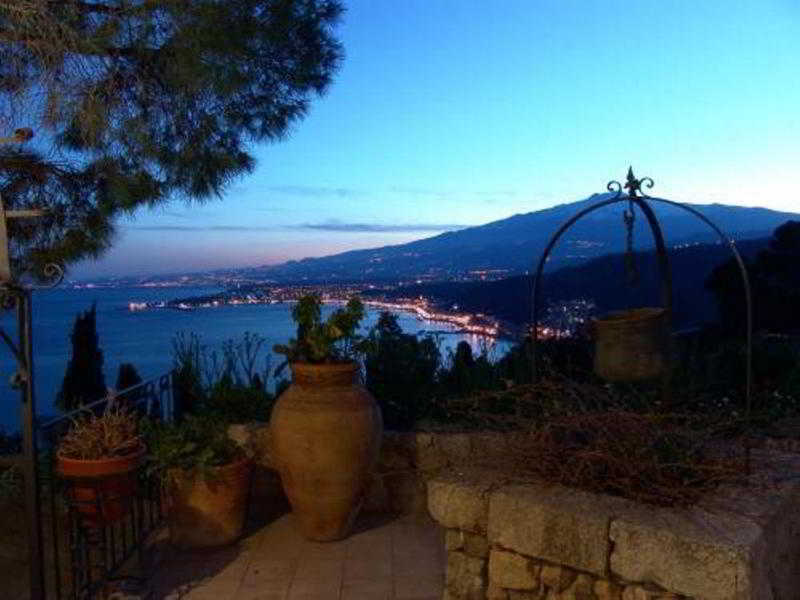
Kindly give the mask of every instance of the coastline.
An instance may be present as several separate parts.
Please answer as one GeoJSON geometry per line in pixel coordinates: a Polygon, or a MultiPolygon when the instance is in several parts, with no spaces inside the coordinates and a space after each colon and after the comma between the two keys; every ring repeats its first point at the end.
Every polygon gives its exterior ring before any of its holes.
{"type": "Polygon", "coordinates": [[[494,339],[500,341],[514,341],[509,337],[502,335],[500,324],[495,319],[482,315],[460,314],[452,314],[437,312],[425,303],[423,305],[411,303],[404,303],[373,300],[363,300],[365,305],[384,310],[395,311],[402,311],[416,316],[420,321],[436,323],[445,323],[460,327],[453,333],[471,334],[494,339]]]}
{"type": "MultiPolygon", "coordinates": [[[[129,287],[125,288],[63,289],[33,294],[35,317],[33,321],[37,406],[39,414],[55,414],[54,401],[60,388],[72,350],[70,334],[74,327],[76,317],[97,304],[97,330],[104,360],[103,366],[107,384],[113,384],[121,363],[133,363],[144,380],[160,375],[173,367],[172,351],[175,335],[181,332],[197,332],[210,349],[218,349],[226,340],[239,339],[246,332],[257,332],[267,340],[259,355],[259,365],[281,359],[271,351],[272,344],[284,342],[295,334],[296,329],[291,321],[292,293],[298,298],[307,291],[283,288],[269,297],[277,306],[247,304],[240,300],[233,301],[237,306],[216,305],[220,310],[193,309],[187,310],[129,310],[130,303],[166,307],[167,302],[216,296],[220,289],[206,288],[160,289],[129,287]]],[[[427,319],[407,305],[383,306],[370,301],[363,324],[362,335],[376,324],[381,309],[392,310],[397,316],[404,332],[421,336],[432,333],[438,340],[444,357],[462,341],[467,341],[477,353],[484,344],[494,349],[494,356],[501,357],[511,345],[500,338],[479,337],[479,334],[463,332],[457,323],[427,319]]],[[[12,432],[20,428],[17,402],[9,402],[0,407],[0,426],[12,432]]],[[[350,296],[342,286],[326,290],[324,314],[329,314],[350,296]]],[[[12,372],[15,367],[11,353],[0,357],[0,372],[12,372]]],[[[230,290],[240,299],[248,293],[244,290],[230,290]]],[[[5,315],[12,327],[11,315],[5,315]]]]}
{"type": "MultiPolygon", "coordinates": [[[[459,328],[445,333],[476,335],[497,341],[514,342],[515,336],[508,326],[500,323],[497,319],[481,314],[446,312],[439,311],[426,300],[422,299],[406,302],[369,299],[362,299],[363,305],[379,310],[398,311],[411,315],[423,322],[447,324],[459,328]]],[[[130,312],[160,309],[184,311],[225,306],[288,304],[298,302],[296,295],[277,298],[261,291],[231,296],[224,293],[166,301],[137,302],[129,301],[127,307],[130,312]]],[[[348,299],[323,293],[321,297],[323,304],[344,305],[348,299]]]]}

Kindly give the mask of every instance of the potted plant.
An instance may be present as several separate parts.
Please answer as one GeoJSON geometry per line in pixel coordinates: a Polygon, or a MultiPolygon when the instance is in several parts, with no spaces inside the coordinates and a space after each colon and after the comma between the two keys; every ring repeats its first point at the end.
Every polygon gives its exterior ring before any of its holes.
{"type": "Polygon", "coordinates": [[[138,430],[138,420],[135,414],[110,402],[103,413],[97,414],[90,412],[75,419],[71,427],[60,441],[56,453],[57,471],[69,484],[66,494],[88,526],[97,527],[118,521],[128,513],[137,485],[137,471],[145,454],[145,447],[140,438],[138,430]]]}
{"type": "Polygon", "coordinates": [[[188,416],[180,423],[146,422],[144,429],[149,448],[150,470],[161,475],[170,539],[174,545],[186,548],[212,547],[232,543],[240,537],[244,526],[251,475],[251,462],[244,452],[227,434],[227,423],[210,416],[188,416]]]}
{"type": "Polygon", "coordinates": [[[308,295],[299,300],[292,312],[297,328],[297,337],[284,346],[276,346],[274,351],[286,354],[288,361],[279,367],[276,374],[289,363],[292,373],[292,382],[273,407],[270,422],[271,453],[300,530],[309,540],[328,541],[346,537],[363,501],[370,474],[378,455],[382,431],[382,420],[380,410],[374,399],[359,382],[359,363],[355,360],[361,339],[356,332],[364,313],[363,304],[357,299],[351,299],[346,306],[333,312],[325,323],[321,319],[321,298],[316,295],[308,295]]]}

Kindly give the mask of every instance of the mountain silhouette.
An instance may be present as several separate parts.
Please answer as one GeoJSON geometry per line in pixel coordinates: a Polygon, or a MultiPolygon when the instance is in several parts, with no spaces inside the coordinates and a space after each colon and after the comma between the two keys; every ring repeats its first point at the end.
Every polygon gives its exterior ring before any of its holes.
{"type": "MultiPolygon", "coordinates": [[[[551,235],[566,221],[580,210],[595,202],[610,198],[613,194],[595,194],[584,200],[524,214],[519,214],[483,225],[445,233],[409,243],[364,250],[356,250],[319,258],[312,258],[239,271],[246,276],[283,282],[352,282],[414,280],[449,280],[479,276],[482,270],[491,278],[517,275],[532,271],[551,235]]],[[[621,202],[597,210],[578,221],[559,241],[548,262],[548,270],[581,264],[596,257],[625,251],[625,233],[622,214],[628,204],[621,202]]],[[[692,208],[699,211],[734,239],[750,239],[769,236],[776,227],[787,220],[800,218],[798,214],[775,211],[766,208],[692,204],[692,208]]],[[[692,243],[718,242],[716,234],[698,218],[679,208],[652,201],[652,206],[660,222],[667,246],[673,248],[692,243]]],[[[645,252],[655,246],[644,216],[638,209],[634,226],[634,249],[645,252]]]]}

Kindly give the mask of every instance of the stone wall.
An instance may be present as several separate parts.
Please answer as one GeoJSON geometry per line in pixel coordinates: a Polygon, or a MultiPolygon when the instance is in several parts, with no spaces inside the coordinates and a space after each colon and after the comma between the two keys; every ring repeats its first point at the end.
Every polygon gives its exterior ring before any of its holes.
{"type": "Polygon", "coordinates": [[[428,486],[429,482],[440,475],[491,456],[500,456],[506,450],[509,438],[500,433],[488,432],[455,433],[445,432],[413,432],[407,433],[385,432],[381,450],[364,510],[424,516],[428,514],[427,508],[428,486]]]}
{"type": "MultiPolygon", "coordinates": [[[[430,517],[445,529],[448,558],[445,600],[672,600],[800,600],[800,477],[800,456],[766,449],[753,451],[756,480],[747,487],[721,489],[689,510],[648,507],[627,500],[570,489],[525,482],[498,468],[475,468],[475,464],[502,464],[504,455],[519,443],[518,434],[482,432],[462,433],[386,432],[364,510],[430,517]]],[[[251,452],[258,466],[253,491],[258,505],[277,513],[288,508],[269,454],[269,431],[265,423],[232,427],[230,434],[251,452]]]]}
{"type": "Polygon", "coordinates": [[[430,480],[429,487],[429,512],[446,530],[447,570],[445,600],[661,600],[687,598],[710,600],[790,600],[800,598],[800,482],[793,474],[800,472],[800,456],[755,451],[756,478],[746,487],[720,489],[690,509],[672,509],[644,506],[627,500],[555,486],[510,482],[508,475],[485,469],[459,469],[430,480]]]}
{"type": "MultiPolygon", "coordinates": [[[[443,432],[415,432],[401,433],[388,431],[384,433],[380,454],[364,506],[364,511],[427,516],[428,481],[459,466],[472,464],[477,460],[483,461],[492,456],[501,457],[518,434],[505,434],[494,432],[475,432],[465,433],[443,432]]],[[[285,504],[277,475],[274,471],[269,449],[269,432],[267,424],[232,425],[229,434],[253,455],[258,466],[254,480],[254,497],[277,504],[285,504]]]]}

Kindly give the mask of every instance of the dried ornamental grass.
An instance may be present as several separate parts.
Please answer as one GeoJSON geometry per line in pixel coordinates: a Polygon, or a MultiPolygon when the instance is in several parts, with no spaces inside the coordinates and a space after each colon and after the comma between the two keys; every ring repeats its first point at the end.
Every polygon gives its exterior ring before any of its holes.
{"type": "Polygon", "coordinates": [[[665,506],[686,506],[695,503],[700,497],[719,485],[742,482],[747,474],[747,453],[743,443],[733,441],[750,430],[750,421],[723,405],[714,405],[714,410],[694,411],[689,408],[698,404],[697,392],[679,398],[683,413],[655,414],[662,406],[657,389],[628,384],[610,385],[593,379],[577,380],[550,369],[535,383],[515,386],[505,390],[482,392],[467,398],[448,399],[444,405],[447,419],[463,429],[509,431],[503,456],[487,455],[481,459],[486,465],[510,471],[514,476],[619,496],[646,503],[665,506]]]}
{"type": "Polygon", "coordinates": [[[457,423],[469,429],[518,430],[543,425],[553,418],[565,415],[600,411],[612,408],[622,408],[623,404],[606,386],[575,381],[565,377],[551,376],[532,384],[521,384],[502,391],[497,390],[480,392],[466,398],[453,398],[445,401],[447,421],[457,423]]]}
{"type": "Polygon", "coordinates": [[[679,426],[662,417],[619,411],[604,411],[567,415],[555,418],[529,435],[513,449],[513,468],[522,474],[533,476],[544,481],[594,492],[621,496],[635,501],[664,506],[687,506],[696,502],[702,495],[720,484],[740,481],[745,472],[744,456],[721,453],[712,436],[679,426]]]}
{"type": "Polygon", "coordinates": [[[141,441],[138,432],[138,420],[136,415],[126,409],[115,406],[112,402],[101,415],[97,415],[90,413],[85,416],[76,418],[72,426],[62,439],[59,445],[59,455],[66,458],[90,460],[127,455],[141,446],[141,441]]]}

